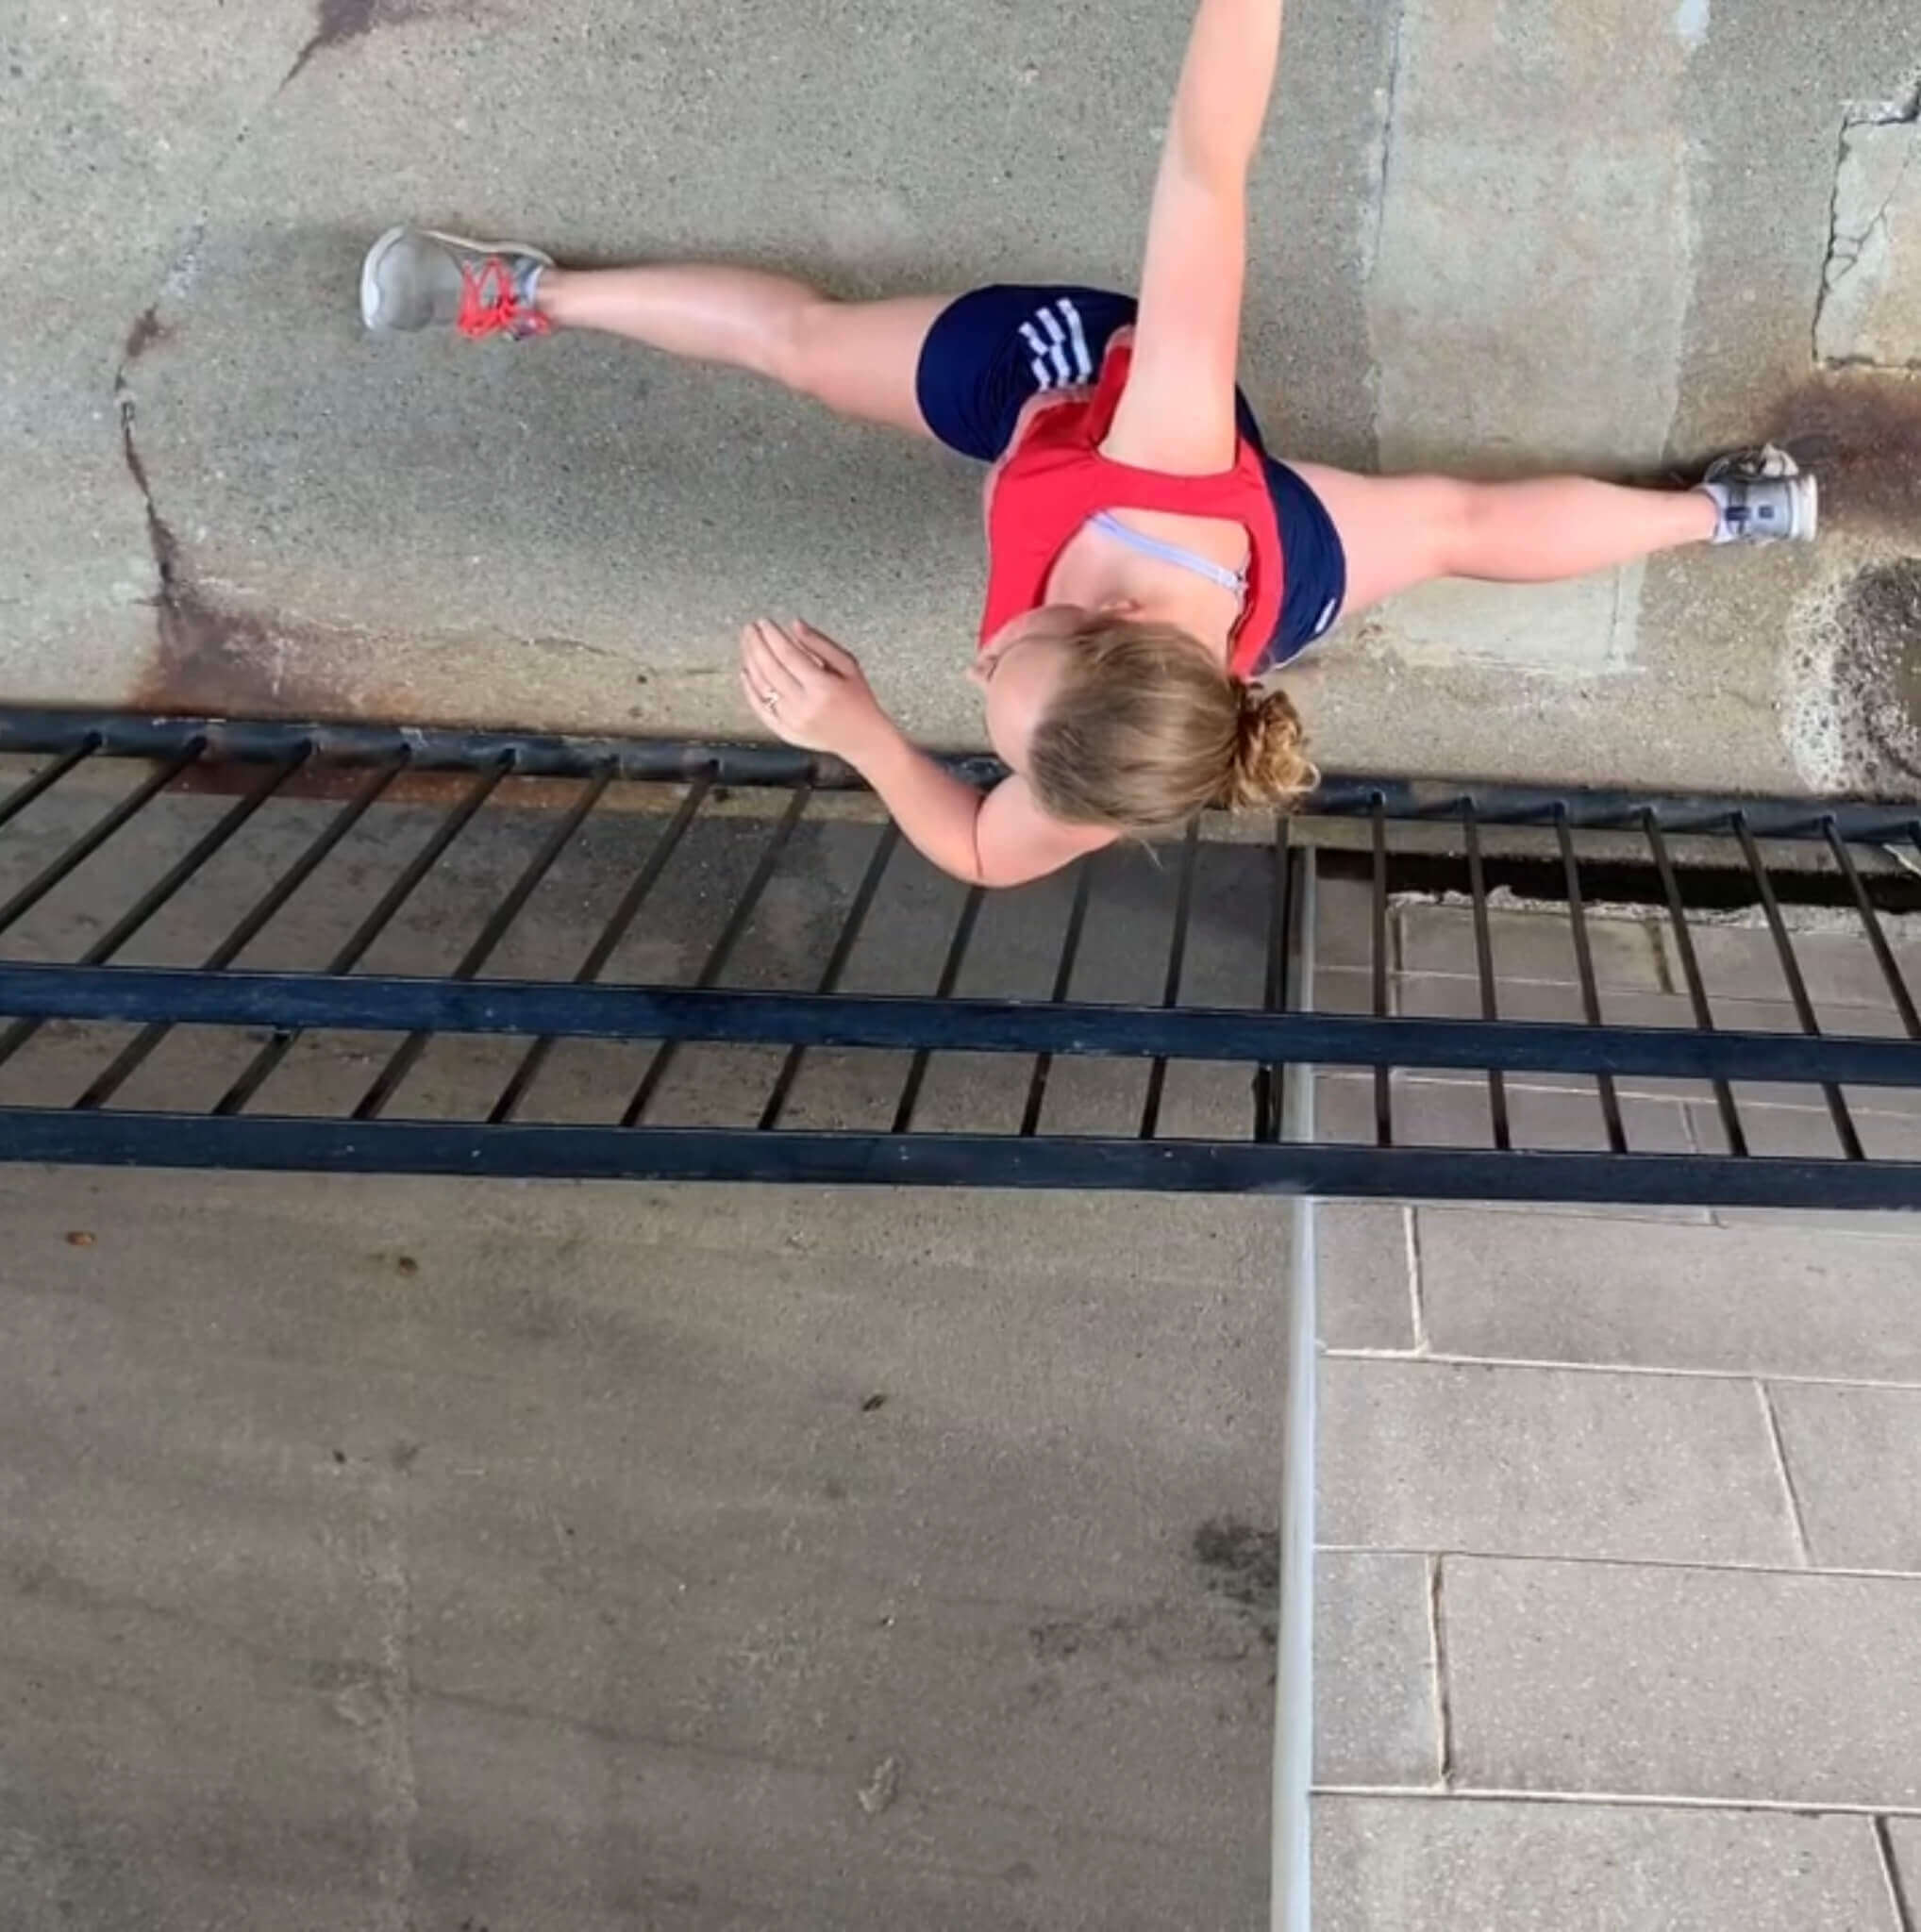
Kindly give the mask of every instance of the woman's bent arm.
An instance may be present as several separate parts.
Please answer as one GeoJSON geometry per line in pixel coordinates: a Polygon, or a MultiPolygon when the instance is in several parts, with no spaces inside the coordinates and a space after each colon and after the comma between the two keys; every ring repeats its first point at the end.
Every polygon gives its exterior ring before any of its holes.
{"type": "Polygon", "coordinates": [[[1020,885],[1055,872],[1077,858],[1112,843],[1117,834],[1107,828],[1069,825],[1044,813],[1022,778],[1009,778],[984,795],[917,748],[884,716],[844,753],[870,783],[911,843],[936,866],[969,884],[994,887],[1020,885]]]}

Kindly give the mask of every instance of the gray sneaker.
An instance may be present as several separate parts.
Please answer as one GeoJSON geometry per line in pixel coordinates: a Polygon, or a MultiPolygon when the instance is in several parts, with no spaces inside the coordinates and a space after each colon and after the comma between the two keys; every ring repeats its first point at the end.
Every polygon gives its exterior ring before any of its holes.
{"type": "Polygon", "coordinates": [[[516,340],[547,332],[550,325],[535,307],[538,277],[554,260],[544,252],[518,243],[483,243],[431,230],[398,225],[376,240],[362,264],[359,303],[364,325],[373,333],[419,330],[433,325],[451,325],[470,340],[502,332],[516,340]]]}
{"type": "Polygon", "coordinates": [[[1791,455],[1775,445],[1768,444],[1726,455],[1709,467],[1700,487],[1714,502],[1720,514],[1712,541],[1717,544],[1739,542],[1762,543],[1782,541],[1814,541],[1818,523],[1818,488],[1815,476],[1803,473],[1791,455]]]}

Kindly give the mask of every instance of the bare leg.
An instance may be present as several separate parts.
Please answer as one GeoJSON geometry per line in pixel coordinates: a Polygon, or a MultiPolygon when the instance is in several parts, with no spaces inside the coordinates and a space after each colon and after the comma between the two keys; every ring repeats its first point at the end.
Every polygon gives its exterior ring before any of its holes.
{"type": "Polygon", "coordinates": [[[929,327],[952,298],[930,295],[865,303],[839,303],[799,280],[732,266],[660,265],[597,271],[546,270],[538,281],[537,307],[555,325],[612,332],[675,355],[745,368],[814,398],[840,412],[927,436],[914,390],[920,352],[929,327]]]}
{"type": "Polygon", "coordinates": [[[1369,477],[1315,464],[1293,465],[1327,505],[1347,556],[1349,612],[1437,577],[1455,576],[1504,582],[1546,582],[1583,575],[1673,547],[1710,540],[1716,526],[1716,505],[1700,491],[1645,490],[1568,476],[1488,485],[1437,476],[1369,477]]]}

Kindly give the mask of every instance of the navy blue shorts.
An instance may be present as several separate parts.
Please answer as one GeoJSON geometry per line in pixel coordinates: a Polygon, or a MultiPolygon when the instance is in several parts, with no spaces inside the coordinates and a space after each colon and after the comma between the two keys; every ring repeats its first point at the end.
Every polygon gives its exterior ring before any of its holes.
{"type": "MultiPolygon", "coordinates": [[[[961,296],[938,316],[924,344],[917,372],[917,396],[923,416],[937,439],[963,456],[993,463],[1006,451],[1025,405],[1047,390],[1094,381],[1111,336],[1135,321],[1137,303],[1129,296],[1080,287],[995,285],[961,296]]],[[[1284,608],[1261,669],[1285,662],[1323,636],[1337,620],[1345,597],[1345,556],[1331,518],[1314,491],[1295,471],[1269,456],[1246,398],[1236,391],[1241,430],[1263,454],[1278,517],[1285,566],[1284,608]]]]}

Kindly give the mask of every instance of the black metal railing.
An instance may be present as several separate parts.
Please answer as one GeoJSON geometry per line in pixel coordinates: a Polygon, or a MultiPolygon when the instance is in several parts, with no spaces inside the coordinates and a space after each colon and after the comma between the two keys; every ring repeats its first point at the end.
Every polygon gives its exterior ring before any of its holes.
{"type": "Polygon", "coordinates": [[[17,765],[0,825],[0,1158],[410,1173],[1215,1191],[1875,1208],[1921,1204],[1921,1020],[1904,971],[1905,919],[1921,908],[1921,807],[1330,778],[1305,815],[1259,829],[1200,828],[1160,855],[1115,853],[1015,895],[961,889],[929,872],[841,768],[781,749],[476,732],[15,711],[0,715],[0,751],[17,765]],[[1411,1014],[1395,941],[1402,896],[1445,887],[1469,921],[1464,1017],[1411,1014]],[[1510,1017],[1517,989],[1498,969],[1497,927],[1515,880],[1568,941],[1560,1018],[1510,1017]],[[1659,1023],[1611,1020],[1595,885],[1664,930],[1659,1023]],[[1716,989],[1703,958],[1704,899],[1743,909],[1779,980],[1768,1004],[1716,989]],[[1285,1084],[1306,1067],[1365,1093],[1357,1124],[1305,1143],[1283,1133],[1285,1084]],[[1360,952],[1333,1003],[1312,997],[1301,946],[1315,904],[1339,891],[1360,952]],[[1410,1080],[1479,1098],[1478,1139],[1409,1128],[1410,1080]],[[1804,966],[1806,907],[1818,908],[1821,958],[1876,995],[1832,1015],[1804,966]],[[1779,1102],[1755,1086],[1794,1090],[1794,1142],[1777,1153],[1779,1102]],[[1550,1145],[1529,1127],[1529,1094],[1558,1097],[1550,1145]]]}

